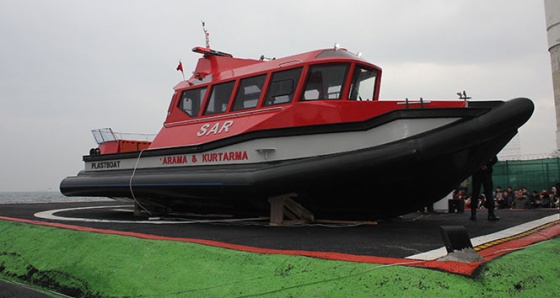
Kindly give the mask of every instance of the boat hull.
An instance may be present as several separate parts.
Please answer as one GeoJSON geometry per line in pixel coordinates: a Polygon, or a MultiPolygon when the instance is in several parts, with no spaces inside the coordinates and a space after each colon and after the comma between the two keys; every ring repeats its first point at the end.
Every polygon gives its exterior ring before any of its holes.
{"type": "MultiPolygon", "coordinates": [[[[62,181],[60,189],[66,196],[100,196],[135,200],[143,207],[153,212],[227,213],[237,215],[267,215],[270,208],[267,198],[288,193],[298,194],[295,200],[314,213],[316,218],[359,219],[375,219],[392,217],[410,212],[441,199],[462,181],[474,173],[480,165],[498,153],[511,139],[532,114],[533,104],[529,99],[519,98],[503,103],[494,103],[471,108],[463,117],[458,114],[432,130],[422,130],[404,137],[387,140],[372,146],[363,146],[350,150],[330,151],[326,149],[318,156],[294,153],[304,147],[314,147],[307,143],[288,143],[293,149],[295,158],[281,158],[256,162],[227,162],[210,165],[194,165],[163,168],[154,167],[81,171],[77,176],[69,177],[62,181]]],[[[315,136],[332,137],[326,132],[336,130],[337,144],[356,131],[371,131],[403,119],[430,119],[436,111],[416,109],[410,113],[395,114],[391,119],[381,121],[374,119],[367,124],[352,124],[348,126],[332,126],[320,134],[310,127],[298,133],[278,131],[274,133],[284,139],[278,139],[277,147],[299,137],[308,138],[315,136]]],[[[195,148],[176,148],[177,152],[186,152],[211,150],[224,146],[242,146],[251,142],[275,139],[257,134],[221,144],[212,144],[195,148]]],[[[125,156],[132,163],[147,158],[157,158],[159,153],[146,151],[145,155],[125,156]]],[[[116,158],[120,156],[99,158],[116,158]]]]}

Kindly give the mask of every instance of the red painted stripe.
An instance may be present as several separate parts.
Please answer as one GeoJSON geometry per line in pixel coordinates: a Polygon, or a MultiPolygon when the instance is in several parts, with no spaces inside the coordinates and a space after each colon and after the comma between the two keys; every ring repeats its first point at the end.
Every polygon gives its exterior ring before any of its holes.
{"type": "Polygon", "coordinates": [[[542,230],[540,230],[524,237],[508,241],[488,248],[477,252],[482,256],[488,261],[513,251],[521,249],[533,244],[543,241],[548,240],[560,235],[560,222],[557,222],[556,224],[542,230]]]}
{"type": "Polygon", "coordinates": [[[175,241],[199,244],[247,252],[265,254],[278,254],[302,256],[331,260],[390,265],[400,265],[435,269],[457,274],[471,276],[478,266],[495,258],[535,243],[550,239],[560,235],[560,222],[554,225],[524,237],[499,244],[478,252],[484,259],[484,261],[469,263],[446,261],[422,261],[409,259],[369,256],[330,252],[319,252],[300,250],[285,250],[264,248],[193,238],[181,238],[162,236],[147,234],[95,228],[48,222],[15,218],[0,216],[0,219],[10,221],[80,231],[134,237],[141,239],[175,241]]]}

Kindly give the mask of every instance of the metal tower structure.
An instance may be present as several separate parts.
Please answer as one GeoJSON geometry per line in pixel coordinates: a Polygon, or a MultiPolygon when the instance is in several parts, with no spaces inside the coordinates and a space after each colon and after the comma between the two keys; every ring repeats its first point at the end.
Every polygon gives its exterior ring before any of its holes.
{"type": "Polygon", "coordinates": [[[545,8],[547,30],[548,48],[550,54],[551,62],[553,85],[556,114],[556,138],[557,150],[560,150],[560,0],[544,0],[545,8]]]}

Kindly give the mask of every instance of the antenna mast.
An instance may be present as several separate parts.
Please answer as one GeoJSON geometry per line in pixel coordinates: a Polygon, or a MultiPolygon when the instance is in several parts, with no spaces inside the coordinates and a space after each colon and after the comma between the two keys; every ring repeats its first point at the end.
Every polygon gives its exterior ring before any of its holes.
{"type": "Polygon", "coordinates": [[[205,26],[205,22],[203,20],[202,22],[202,27],[205,34],[205,38],[206,46],[207,49],[210,49],[209,36],[209,34],[205,26]]]}

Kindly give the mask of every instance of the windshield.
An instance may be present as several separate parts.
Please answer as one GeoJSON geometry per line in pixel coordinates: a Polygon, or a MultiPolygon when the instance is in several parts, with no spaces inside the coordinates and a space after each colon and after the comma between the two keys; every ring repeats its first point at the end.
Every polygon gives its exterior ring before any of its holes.
{"type": "Polygon", "coordinates": [[[320,65],[315,65],[310,67],[309,73],[302,99],[303,100],[336,99],[340,99],[349,64],[322,64],[320,65]]]}
{"type": "Polygon", "coordinates": [[[349,99],[351,100],[368,101],[373,100],[375,85],[376,78],[378,73],[374,70],[363,68],[357,65],[354,74],[352,84],[350,90],[349,99]]]}

